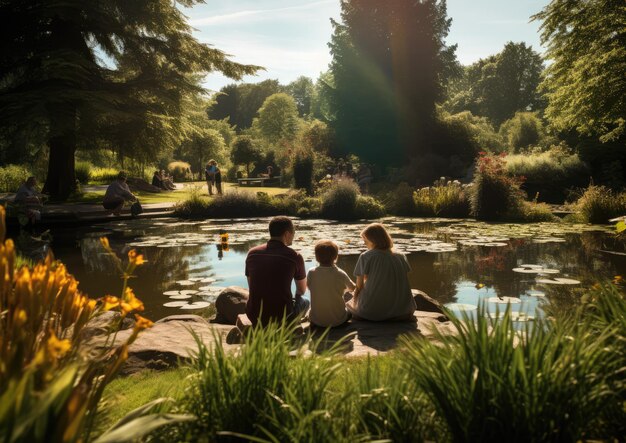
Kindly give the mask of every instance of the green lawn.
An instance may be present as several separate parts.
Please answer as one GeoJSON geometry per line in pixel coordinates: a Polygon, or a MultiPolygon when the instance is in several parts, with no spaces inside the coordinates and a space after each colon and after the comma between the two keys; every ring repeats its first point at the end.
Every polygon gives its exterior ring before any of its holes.
{"type": "MultiPolygon", "coordinates": [[[[186,199],[194,189],[200,189],[201,194],[208,196],[207,186],[205,182],[192,182],[188,183],[184,183],[184,189],[159,193],[140,192],[136,193],[142,204],[150,204],[182,201],[186,199]]],[[[271,196],[288,193],[290,188],[268,187],[240,187],[236,184],[230,183],[223,183],[223,189],[225,193],[238,190],[255,193],[258,192],[265,192],[271,196]]],[[[97,204],[101,203],[105,190],[94,192],[87,192],[76,198],[68,200],[68,203],[91,204],[97,204]]]]}

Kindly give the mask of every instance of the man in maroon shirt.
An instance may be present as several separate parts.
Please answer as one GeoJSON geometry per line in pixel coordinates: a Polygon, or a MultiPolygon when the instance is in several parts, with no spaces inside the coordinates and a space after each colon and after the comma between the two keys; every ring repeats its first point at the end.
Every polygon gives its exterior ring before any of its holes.
{"type": "Polygon", "coordinates": [[[281,322],[285,315],[289,321],[295,319],[307,312],[310,302],[302,297],[307,288],[304,261],[301,255],[289,247],[293,241],[295,230],[292,222],[288,217],[274,217],[269,224],[270,240],[265,244],[251,249],[247,255],[245,271],[248,280],[249,296],[245,312],[253,324],[260,322],[263,326],[271,321],[281,322]],[[296,284],[296,296],[294,301],[290,288],[294,279],[296,284]]]}

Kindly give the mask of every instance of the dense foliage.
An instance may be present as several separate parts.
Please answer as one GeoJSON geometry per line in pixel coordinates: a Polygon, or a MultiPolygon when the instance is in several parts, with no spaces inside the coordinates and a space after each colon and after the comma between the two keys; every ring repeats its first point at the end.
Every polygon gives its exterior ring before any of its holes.
{"type": "MultiPolygon", "coordinates": [[[[66,198],[75,186],[74,156],[78,145],[93,144],[95,140],[107,140],[127,155],[153,153],[166,144],[179,140],[184,129],[181,119],[185,98],[202,91],[196,75],[218,70],[234,78],[255,72],[255,67],[242,65],[229,61],[224,53],[194,38],[182,10],[169,0],[88,2],[73,0],[62,2],[34,1],[24,2],[11,0],[0,3],[0,16],[2,32],[0,66],[0,124],[4,132],[28,134],[32,129],[46,128],[45,139],[51,153],[45,188],[54,198],[66,198]],[[104,64],[100,53],[107,57],[112,63],[104,64]]],[[[179,2],[184,6],[193,6],[197,0],[179,2]]]]}
{"type": "Polygon", "coordinates": [[[626,81],[624,77],[626,70],[626,7],[622,0],[553,0],[539,13],[533,17],[541,22],[541,38],[547,49],[546,58],[553,60],[548,69],[542,85],[548,100],[546,116],[555,128],[562,131],[575,130],[581,134],[599,137],[603,142],[623,138],[626,127],[626,81]]]}
{"type": "Polygon", "coordinates": [[[341,1],[342,23],[333,21],[334,33],[330,45],[333,58],[330,69],[333,81],[330,94],[334,127],[341,152],[353,152],[364,160],[382,165],[397,165],[405,163],[408,158],[426,154],[432,148],[433,128],[436,123],[435,103],[443,97],[444,80],[455,67],[455,46],[446,46],[445,41],[451,21],[446,17],[446,1],[430,0],[416,2],[405,0],[388,1],[383,9],[377,0],[355,1],[341,1]]]}

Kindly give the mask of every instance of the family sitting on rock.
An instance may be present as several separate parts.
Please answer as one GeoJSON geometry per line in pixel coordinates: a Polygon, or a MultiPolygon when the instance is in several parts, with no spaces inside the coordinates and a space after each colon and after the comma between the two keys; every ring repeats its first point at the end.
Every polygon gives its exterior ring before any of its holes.
{"type": "Polygon", "coordinates": [[[360,233],[368,250],[360,255],[355,268],[356,283],[342,270],[337,267],[338,245],[330,240],[319,241],[315,247],[315,255],[319,265],[306,274],[303,257],[290,247],[295,235],[295,227],[288,217],[275,217],[269,223],[270,240],[265,244],[251,249],[247,255],[245,271],[249,287],[249,297],[246,307],[246,314],[252,323],[264,325],[272,321],[280,322],[285,316],[289,321],[301,319],[310,308],[309,318],[312,324],[321,327],[335,327],[343,324],[351,318],[375,321],[407,321],[413,319],[416,306],[408,279],[409,265],[405,255],[393,251],[393,242],[383,225],[378,223],[371,224],[360,233]],[[308,287],[310,291],[310,302],[302,297],[308,287]],[[292,294],[291,287],[294,280],[296,287],[295,299],[292,294]]]}

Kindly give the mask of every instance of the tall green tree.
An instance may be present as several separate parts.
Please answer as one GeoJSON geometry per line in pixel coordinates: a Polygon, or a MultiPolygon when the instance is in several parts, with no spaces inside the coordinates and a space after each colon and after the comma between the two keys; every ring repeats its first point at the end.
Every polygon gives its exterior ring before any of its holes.
{"type": "Polygon", "coordinates": [[[285,93],[276,93],[267,98],[258,112],[258,117],[254,122],[254,126],[265,140],[271,144],[275,144],[281,141],[294,140],[297,131],[299,122],[297,105],[293,97],[285,93]]]}
{"type": "Polygon", "coordinates": [[[112,140],[120,139],[128,144],[128,133],[163,134],[178,129],[184,96],[203,92],[194,74],[203,74],[217,70],[236,79],[259,68],[230,62],[222,52],[196,40],[179,6],[190,7],[201,0],[118,0],[96,1],[68,0],[61,2],[46,0],[3,0],[0,5],[0,126],[21,127],[25,132],[33,122],[46,122],[50,161],[44,189],[55,198],[64,199],[75,189],[74,157],[79,142],[109,132],[112,140]]]}
{"type": "Polygon", "coordinates": [[[311,107],[313,96],[315,93],[315,87],[313,81],[309,77],[301,76],[287,85],[285,88],[285,92],[292,96],[296,102],[296,103],[300,117],[304,117],[311,114],[311,107]]]}
{"type": "Polygon", "coordinates": [[[626,3],[622,0],[553,0],[533,19],[542,21],[541,32],[542,43],[547,46],[546,57],[553,62],[548,66],[542,85],[549,99],[545,115],[553,127],[560,131],[574,130],[584,136],[599,137],[602,142],[614,141],[624,137],[626,126],[626,3]]]}
{"type": "Polygon", "coordinates": [[[250,128],[257,113],[267,98],[272,95],[283,91],[284,89],[277,80],[271,79],[256,83],[232,84],[222,88],[215,99],[215,103],[208,109],[209,118],[219,120],[229,118],[229,123],[240,131],[250,128]]]}
{"type": "Polygon", "coordinates": [[[243,135],[238,137],[234,140],[230,154],[231,160],[235,165],[244,165],[246,168],[247,175],[250,176],[250,165],[262,158],[262,153],[256,142],[249,136],[243,135]]]}
{"type": "Polygon", "coordinates": [[[449,90],[450,99],[444,105],[450,113],[458,113],[464,111],[469,111],[476,115],[488,117],[496,127],[506,120],[512,118],[517,112],[542,110],[544,104],[543,97],[538,88],[543,70],[543,62],[541,56],[529,46],[522,42],[518,43],[508,42],[500,53],[490,56],[464,68],[461,76],[451,82],[449,90]]]}
{"type": "Polygon", "coordinates": [[[445,41],[451,21],[446,17],[446,0],[388,0],[382,8],[378,0],[341,0],[342,23],[333,21],[334,32],[330,46],[333,57],[330,70],[335,83],[331,101],[333,109],[335,129],[340,147],[346,152],[354,152],[366,160],[384,164],[404,164],[407,158],[420,156],[431,149],[433,128],[436,124],[435,103],[442,99],[445,80],[455,67],[455,46],[446,46],[445,41]]]}

